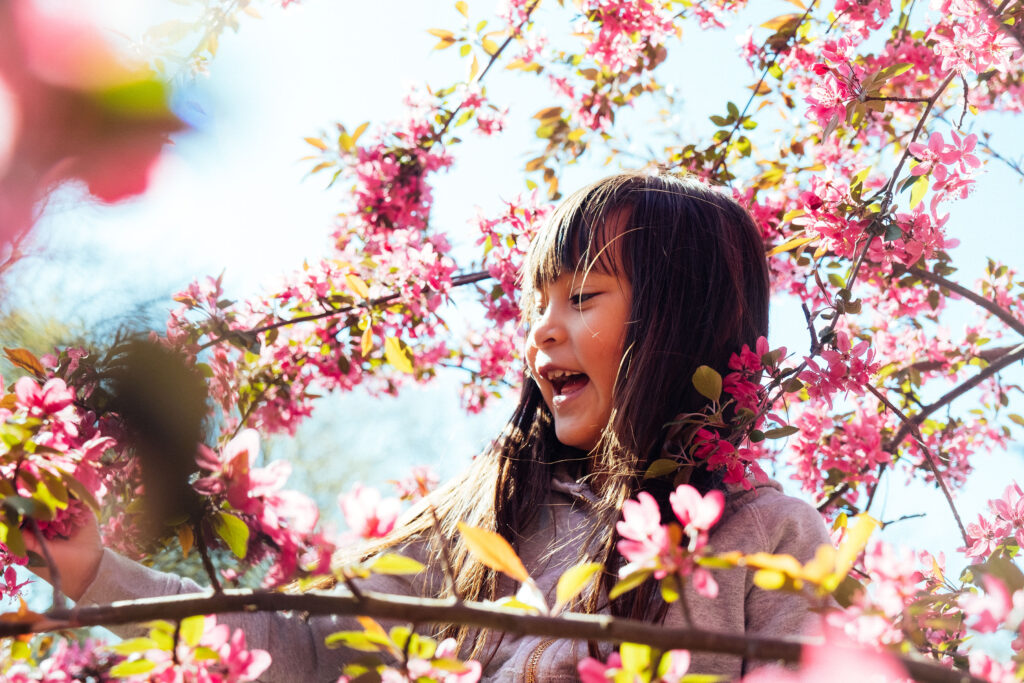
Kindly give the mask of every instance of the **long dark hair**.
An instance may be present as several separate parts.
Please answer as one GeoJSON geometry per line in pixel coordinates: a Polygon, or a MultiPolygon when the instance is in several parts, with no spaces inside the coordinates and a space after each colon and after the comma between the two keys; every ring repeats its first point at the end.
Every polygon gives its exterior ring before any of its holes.
{"type": "MultiPolygon", "coordinates": [[[[523,301],[531,301],[534,293],[563,273],[597,268],[626,275],[632,287],[631,313],[609,421],[596,448],[588,454],[562,445],[555,438],[552,417],[534,380],[524,377],[519,403],[501,436],[460,476],[413,510],[399,529],[366,552],[433,536],[429,504],[435,508],[455,571],[459,596],[472,600],[497,600],[497,575],[474,559],[456,531],[458,521],[496,531],[515,545],[548,495],[555,464],[589,480],[598,500],[593,538],[580,553],[606,565],[603,582],[583,598],[579,607],[596,612],[622,561],[615,549],[615,524],[623,502],[645,487],[667,511],[671,483],[641,479],[649,463],[660,455],[668,424],[678,413],[700,411],[706,400],[692,387],[692,374],[702,363],[725,373],[730,355],[767,334],[769,286],[762,238],[748,213],[726,194],[691,178],[635,172],[607,177],[576,192],[562,203],[531,244],[522,273],[523,301]]],[[[649,620],[651,604],[658,600],[652,589],[629,592],[610,604],[612,614],[649,620]]],[[[704,491],[721,485],[715,477],[698,466],[690,481],[704,491]]],[[[464,641],[470,632],[467,628],[449,627],[448,633],[464,641]]],[[[431,540],[439,564],[439,539],[431,540]]],[[[478,655],[485,639],[479,637],[473,655],[478,655]]]]}

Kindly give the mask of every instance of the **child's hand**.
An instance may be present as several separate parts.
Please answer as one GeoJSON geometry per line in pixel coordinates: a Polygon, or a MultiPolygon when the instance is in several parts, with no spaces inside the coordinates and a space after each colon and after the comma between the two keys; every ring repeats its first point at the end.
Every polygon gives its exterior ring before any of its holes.
{"type": "MultiPolygon", "coordinates": [[[[78,601],[97,574],[102,557],[103,547],[98,524],[95,516],[90,511],[86,520],[69,538],[58,538],[45,540],[46,548],[60,578],[62,592],[71,599],[78,601]]],[[[38,540],[32,532],[26,529],[23,533],[27,549],[45,558],[46,554],[42,550],[38,540]]],[[[52,583],[51,567],[44,565],[33,566],[29,564],[28,569],[43,579],[52,583]]]]}

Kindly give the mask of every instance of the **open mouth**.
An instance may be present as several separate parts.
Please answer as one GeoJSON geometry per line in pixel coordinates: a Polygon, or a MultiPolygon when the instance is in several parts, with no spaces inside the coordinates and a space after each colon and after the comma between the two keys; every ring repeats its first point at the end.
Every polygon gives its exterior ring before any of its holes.
{"type": "Polygon", "coordinates": [[[554,395],[555,399],[565,399],[570,397],[589,383],[589,377],[584,373],[561,370],[555,370],[547,373],[546,378],[551,384],[554,390],[554,395]]]}

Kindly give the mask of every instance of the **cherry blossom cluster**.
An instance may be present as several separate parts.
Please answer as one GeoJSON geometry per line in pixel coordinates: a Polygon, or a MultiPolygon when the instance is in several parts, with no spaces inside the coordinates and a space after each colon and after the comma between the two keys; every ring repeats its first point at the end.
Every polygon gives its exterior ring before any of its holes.
{"type": "Polygon", "coordinates": [[[291,579],[304,561],[323,570],[328,567],[333,545],[316,531],[320,511],[311,499],[298,492],[283,488],[292,470],[289,462],[277,460],[264,467],[255,467],[259,452],[259,435],[255,430],[245,429],[218,453],[200,444],[197,460],[204,476],[194,481],[193,488],[215,504],[223,500],[226,504],[224,514],[238,515],[250,530],[245,555],[246,562],[255,563],[266,557],[273,559],[263,583],[270,587],[291,579]]]}
{"type": "Polygon", "coordinates": [[[586,37],[587,46],[585,54],[593,59],[601,67],[613,73],[637,68],[644,56],[647,45],[661,45],[674,31],[674,10],[669,4],[648,0],[588,0],[578,6],[583,17],[575,27],[576,34],[586,37]]]}
{"type": "Polygon", "coordinates": [[[977,522],[966,525],[969,543],[963,550],[966,556],[972,560],[981,560],[991,555],[1003,546],[1011,539],[1020,547],[1024,547],[1024,493],[1018,484],[1012,483],[1005,490],[1000,498],[989,501],[989,515],[979,514],[977,522]]]}
{"type": "Polygon", "coordinates": [[[472,223],[474,230],[479,231],[476,243],[483,247],[483,266],[495,283],[479,289],[485,320],[490,322],[485,330],[468,332],[465,342],[466,349],[460,355],[476,360],[479,366],[473,370],[472,379],[463,385],[462,403],[471,412],[477,412],[486,406],[488,400],[502,383],[517,380],[519,351],[522,346],[521,311],[519,299],[519,281],[522,264],[529,242],[553,209],[552,204],[542,201],[537,191],[522,194],[505,203],[505,211],[492,219],[478,212],[472,223]]]}
{"type": "Polygon", "coordinates": [[[153,647],[133,655],[127,662],[136,663],[138,673],[120,676],[120,680],[159,683],[176,683],[185,680],[201,683],[244,683],[257,680],[270,664],[271,660],[267,651],[247,649],[245,633],[240,629],[231,629],[227,624],[217,624],[215,617],[191,617],[201,622],[198,637],[174,639],[175,627],[167,622],[157,623],[151,631],[153,647]]]}
{"type": "Polygon", "coordinates": [[[718,585],[710,571],[696,564],[696,560],[707,545],[708,532],[721,518],[725,501],[721,491],[713,490],[703,497],[695,488],[685,484],[679,486],[670,496],[670,504],[679,523],[663,524],[659,507],[653,496],[646,492],[640,492],[635,500],[628,500],[623,504],[622,519],[615,527],[622,539],[617,543],[617,549],[627,562],[618,572],[621,579],[641,572],[652,573],[655,579],[682,577],[688,578],[700,594],[710,598],[717,597],[718,585]]]}
{"type": "MultiPolygon", "coordinates": [[[[73,404],[75,395],[61,378],[51,378],[41,384],[31,377],[22,377],[14,384],[12,392],[7,393],[0,377],[0,429],[4,435],[0,471],[4,496],[19,496],[31,502],[32,508],[23,512],[46,539],[69,536],[88,514],[86,502],[93,505],[107,493],[110,471],[102,461],[105,452],[116,444],[112,437],[97,430],[91,420],[83,417],[73,404]]],[[[6,549],[0,544],[8,561],[24,556],[24,544],[16,527],[8,529],[6,549]]],[[[10,576],[6,575],[8,591],[14,592],[10,576]]]]}

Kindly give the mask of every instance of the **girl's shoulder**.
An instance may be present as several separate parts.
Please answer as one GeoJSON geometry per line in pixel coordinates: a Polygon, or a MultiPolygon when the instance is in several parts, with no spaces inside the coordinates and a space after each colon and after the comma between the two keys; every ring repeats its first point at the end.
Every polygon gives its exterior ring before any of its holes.
{"type": "Polygon", "coordinates": [[[744,489],[741,485],[727,491],[726,511],[718,526],[712,530],[712,545],[718,550],[728,550],[737,549],[792,554],[802,561],[810,560],[818,546],[830,541],[823,519],[816,509],[806,501],[784,494],[780,484],[772,479],[754,485],[752,489],[744,489]]]}

